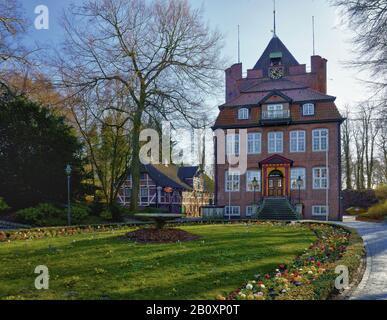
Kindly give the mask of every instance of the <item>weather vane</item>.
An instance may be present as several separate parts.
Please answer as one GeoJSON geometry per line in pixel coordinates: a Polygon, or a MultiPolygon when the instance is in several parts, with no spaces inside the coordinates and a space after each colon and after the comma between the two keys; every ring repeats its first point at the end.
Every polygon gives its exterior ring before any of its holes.
{"type": "Polygon", "coordinates": [[[273,12],[274,20],[274,26],[272,31],[273,33],[273,37],[274,37],[278,36],[276,34],[276,0],[273,0],[273,4],[274,8],[273,12]]]}

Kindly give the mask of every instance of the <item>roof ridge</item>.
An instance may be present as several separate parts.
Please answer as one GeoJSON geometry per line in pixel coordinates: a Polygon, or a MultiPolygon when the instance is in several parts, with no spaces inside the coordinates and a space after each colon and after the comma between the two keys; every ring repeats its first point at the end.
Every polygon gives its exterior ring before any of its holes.
{"type": "MultiPolygon", "coordinates": [[[[188,190],[190,190],[193,188],[187,184],[183,181],[182,181],[178,175],[178,170],[176,170],[176,178],[178,179],[174,179],[174,177],[168,175],[162,171],[161,172],[157,166],[166,168],[170,168],[172,166],[176,169],[180,168],[177,165],[173,164],[166,166],[162,164],[156,164],[158,165],[153,164],[149,164],[146,166],[151,166],[153,169],[157,171],[157,174],[162,176],[173,182],[174,184],[179,185],[184,188],[188,190]]],[[[148,173],[152,176],[152,174],[148,169],[148,173]]],[[[152,179],[156,180],[156,179],[152,177],[152,179]]]]}
{"type": "Polygon", "coordinates": [[[275,90],[283,91],[287,90],[304,89],[310,88],[307,85],[296,82],[289,79],[282,79],[276,80],[266,79],[259,83],[255,84],[241,91],[241,93],[261,92],[269,92],[275,90]],[[298,86],[300,87],[292,88],[285,88],[281,89],[279,88],[262,90],[250,91],[253,87],[261,85],[265,83],[276,82],[281,82],[287,82],[298,86]]]}
{"type": "Polygon", "coordinates": [[[309,86],[307,89],[315,93],[317,93],[321,95],[328,96],[326,97],[331,97],[336,99],[336,96],[333,96],[326,93],[326,94],[319,91],[311,88],[309,86]]]}

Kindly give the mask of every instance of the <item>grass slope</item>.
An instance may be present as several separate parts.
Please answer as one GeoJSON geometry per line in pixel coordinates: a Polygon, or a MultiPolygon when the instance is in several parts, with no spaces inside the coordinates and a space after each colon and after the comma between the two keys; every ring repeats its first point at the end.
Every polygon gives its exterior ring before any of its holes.
{"type": "Polygon", "coordinates": [[[121,240],[120,236],[129,230],[78,235],[67,237],[0,243],[0,299],[214,299],[217,295],[231,292],[258,273],[265,273],[273,270],[281,263],[289,263],[316,239],[307,227],[300,226],[244,225],[205,225],[182,227],[187,231],[201,236],[200,240],[188,243],[155,245],[136,244],[121,240]],[[46,265],[50,272],[50,289],[39,291],[34,288],[35,277],[34,270],[37,265],[46,265]]]}

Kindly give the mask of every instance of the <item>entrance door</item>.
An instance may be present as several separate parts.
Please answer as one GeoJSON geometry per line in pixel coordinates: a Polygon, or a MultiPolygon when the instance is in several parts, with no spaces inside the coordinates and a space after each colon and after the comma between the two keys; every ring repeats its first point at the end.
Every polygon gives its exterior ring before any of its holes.
{"type": "Polygon", "coordinates": [[[284,196],[283,187],[283,178],[281,177],[269,177],[268,181],[269,183],[268,192],[269,190],[269,197],[282,197],[284,196]]]}

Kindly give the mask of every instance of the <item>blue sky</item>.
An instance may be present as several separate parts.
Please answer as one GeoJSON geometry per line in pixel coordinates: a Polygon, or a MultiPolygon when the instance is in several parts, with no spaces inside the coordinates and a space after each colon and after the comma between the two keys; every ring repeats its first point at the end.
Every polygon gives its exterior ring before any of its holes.
{"type": "MultiPolygon", "coordinates": [[[[329,6],[328,0],[277,0],[277,34],[300,63],[310,64],[310,57],[312,53],[312,15],[315,15],[316,43],[316,53],[328,59],[328,93],[337,97],[337,105],[341,109],[347,104],[353,104],[357,101],[365,99],[373,94],[357,79],[366,77],[362,75],[358,75],[358,71],[344,66],[344,62],[354,58],[350,42],[351,32],[341,25],[339,16],[334,8],[329,6]]],[[[271,31],[273,27],[273,0],[189,0],[195,8],[203,5],[205,18],[214,28],[218,28],[225,35],[225,46],[223,54],[228,60],[230,64],[237,62],[237,26],[239,23],[241,30],[241,55],[244,71],[253,67],[268,43],[272,35],[271,31]]],[[[44,44],[61,42],[62,32],[59,22],[63,10],[73,3],[81,3],[81,0],[23,0],[24,11],[32,22],[35,17],[34,10],[37,5],[45,5],[49,8],[50,20],[49,30],[31,30],[27,41],[34,41],[44,44]]]]}

